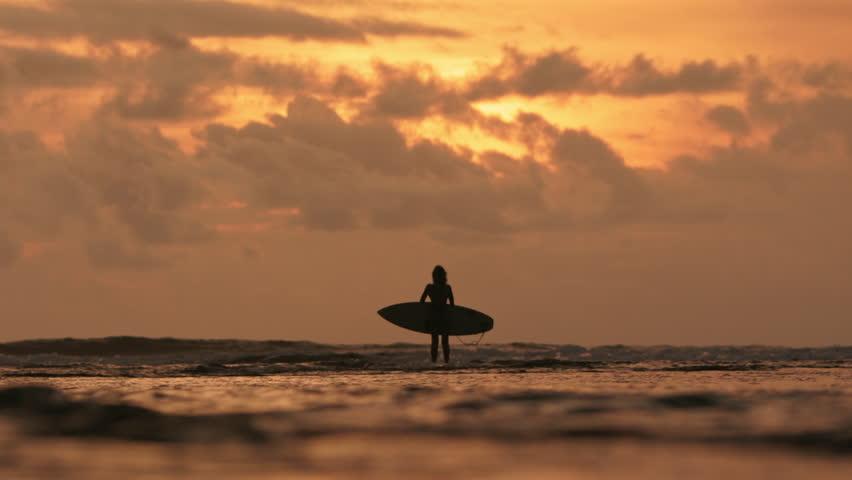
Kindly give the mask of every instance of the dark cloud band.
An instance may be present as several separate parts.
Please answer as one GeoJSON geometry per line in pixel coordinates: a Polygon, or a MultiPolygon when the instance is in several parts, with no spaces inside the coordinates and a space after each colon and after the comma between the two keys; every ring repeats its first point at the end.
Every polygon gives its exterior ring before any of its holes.
{"type": "Polygon", "coordinates": [[[364,42],[367,35],[386,36],[416,36],[461,37],[462,33],[451,29],[410,22],[397,22],[374,18],[345,21],[308,14],[286,7],[273,8],[219,0],[194,1],[190,0],[50,0],[45,8],[14,5],[0,5],[0,30],[23,36],[37,38],[64,38],[84,36],[96,41],[142,40],[158,34],[165,34],[190,37],[231,37],[258,38],[274,36],[298,40],[353,42],[364,42]]]}

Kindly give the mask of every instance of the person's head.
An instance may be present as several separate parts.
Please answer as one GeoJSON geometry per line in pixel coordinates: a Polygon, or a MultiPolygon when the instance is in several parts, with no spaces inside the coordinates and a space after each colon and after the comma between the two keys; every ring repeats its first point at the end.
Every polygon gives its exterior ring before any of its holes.
{"type": "Polygon", "coordinates": [[[436,265],[432,272],[433,283],[440,284],[447,284],[447,273],[445,269],[440,265],[436,265]]]}

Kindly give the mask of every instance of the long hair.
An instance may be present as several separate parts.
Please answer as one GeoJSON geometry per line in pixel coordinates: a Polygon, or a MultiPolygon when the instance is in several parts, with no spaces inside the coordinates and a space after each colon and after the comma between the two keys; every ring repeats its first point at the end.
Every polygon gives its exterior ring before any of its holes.
{"type": "Polygon", "coordinates": [[[440,265],[438,265],[433,268],[432,275],[433,283],[438,284],[447,284],[447,273],[445,269],[440,265]]]}

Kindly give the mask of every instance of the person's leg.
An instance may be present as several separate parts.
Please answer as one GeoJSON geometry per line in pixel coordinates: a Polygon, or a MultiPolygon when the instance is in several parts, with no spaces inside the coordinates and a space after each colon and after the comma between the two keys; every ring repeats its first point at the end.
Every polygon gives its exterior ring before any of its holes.
{"type": "Polygon", "coordinates": [[[437,361],[438,355],[438,335],[436,334],[432,334],[431,339],[432,337],[431,346],[431,359],[433,363],[437,361]]]}
{"type": "Polygon", "coordinates": [[[445,334],[443,335],[442,336],[442,347],[444,359],[444,362],[448,364],[450,356],[449,335],[445,334]]]}

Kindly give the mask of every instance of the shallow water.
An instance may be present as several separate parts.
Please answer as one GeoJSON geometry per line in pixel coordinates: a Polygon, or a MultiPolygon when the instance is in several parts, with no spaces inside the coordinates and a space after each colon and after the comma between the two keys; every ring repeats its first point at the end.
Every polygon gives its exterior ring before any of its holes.
{"type": "Polygon", "coordinates": [[[338,346],[291,342],[196,342],[121,338],[88,342],[71,340],[0,345],[0,478],[279,478],[283,475],[299,478],[627,478],[852,478],[852,348],[792,349],[761,347],[583,347],[521,344],[457,348],[450,366],[432,366],[424,345],[338,346]],[[114,351],[129,345],[132,355],[116,356],[114,351]]]}

